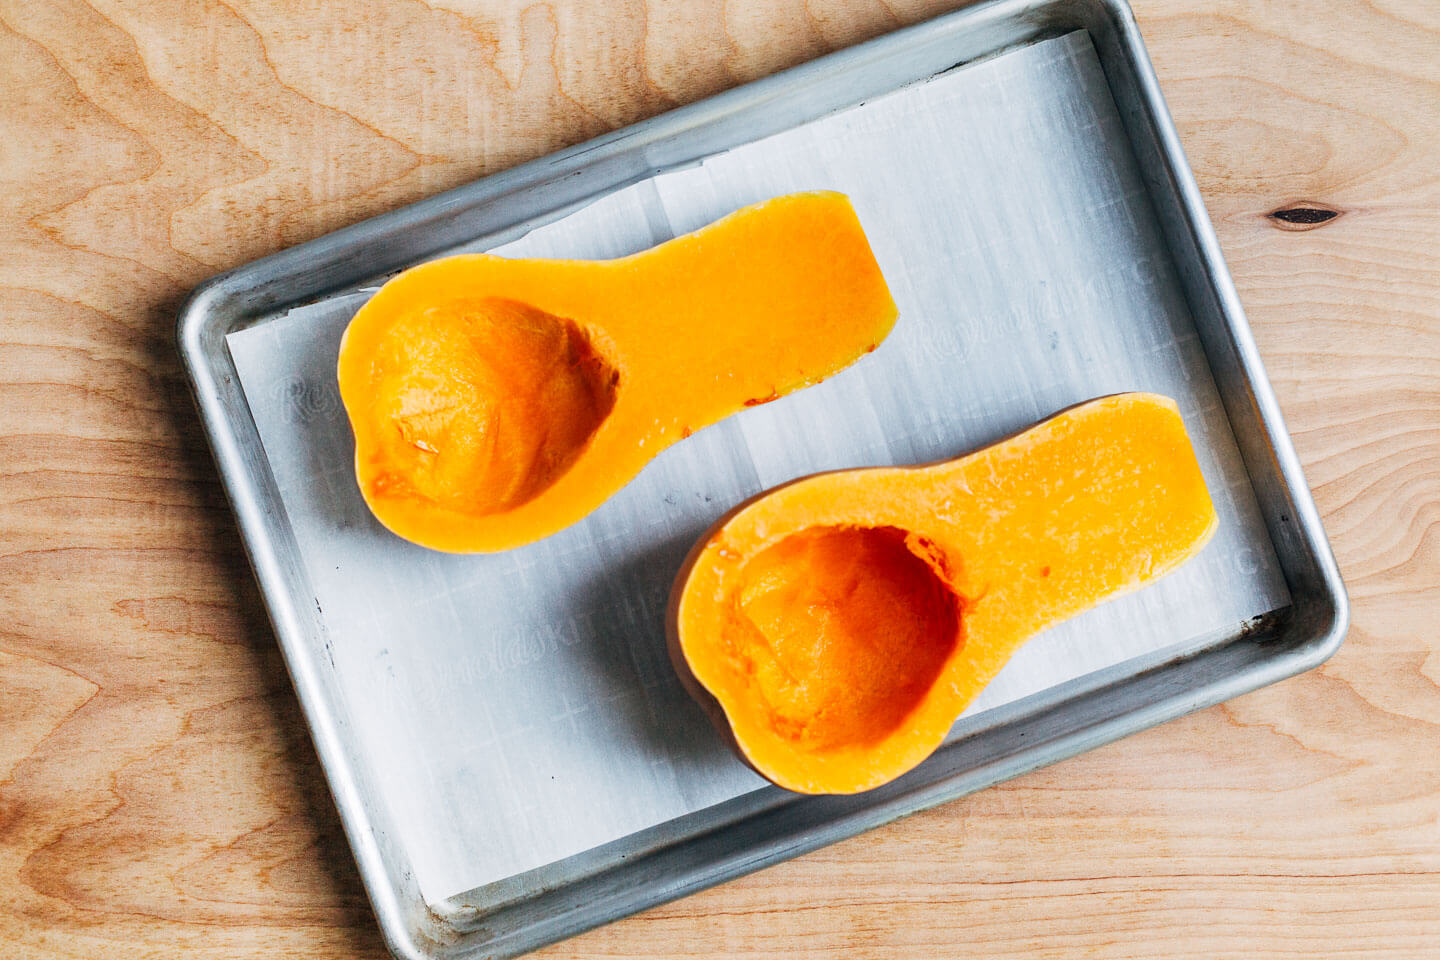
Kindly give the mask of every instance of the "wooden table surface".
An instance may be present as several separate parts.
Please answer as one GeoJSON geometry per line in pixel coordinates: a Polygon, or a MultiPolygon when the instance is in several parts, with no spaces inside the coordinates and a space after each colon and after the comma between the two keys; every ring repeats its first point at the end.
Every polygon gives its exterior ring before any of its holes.
{"type": "MultiPolygon", "coordinates": [[[[182,380],[171,339],[177,305],[195,283],[252,258],[946,9],[947,0],[555,0],[396,0],[330,4],[259,0],[0,0],[0,957],[378,958],[384,953],[182,380]]],[[[550,948],[548,957],[1150,957],[1293,956],[1440,957],[1440,67],[1440,5],[1431,0],[1318,3],[1138,0],[1137,14],[1354,599],[1354,626],[1341,652],[1322,669],[819,852],[550,948]],[[1294,231],[1267,214],[1296,200],[1340,213],[1312,230],[1294,231]]]]}

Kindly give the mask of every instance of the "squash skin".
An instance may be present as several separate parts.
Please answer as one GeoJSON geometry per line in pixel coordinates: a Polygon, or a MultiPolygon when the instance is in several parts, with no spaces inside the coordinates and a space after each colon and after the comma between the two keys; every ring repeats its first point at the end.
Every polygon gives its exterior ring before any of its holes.
{"type": "Polygon", "coordinates": [[[641,253],[612,261],[549,261],[466,254],[421,264],[392,278],[353,318],[342,340],[337,370],[341,398],[356,438],[356,480],[372,513],[392,532],[419,545],[452,553],[494,552],[533,543],[586,517],[671,444],[733,413],[823,380],[877,347],[893,327],[898,312],[853,209],[842,193],[814,192],[776,197],[641,253]],[[527,339],[510,337],[501,321],[522,314],[536,329],[527,339]],[[578,356],[598,369],[573,386],[562,382],[578,356]],[[526,430],[542,439],[520,443],[505,441],[526,430]],[[568,426],[599,413],[589,432],[568,426]],[[544,381],[529,387],[522,374],[531,372],[544,381]]]}
{"type": "MultiPolygon", "coordinates": [[[[1105,397],[1072,407],[1016,435],[965,456],[925,466],[844,470],[799,479],[756,496],[723,516],[695,545],[675,579],[667,619],[668,647],[678,675],[740,757],[761,775],[782,787],[802,793],[855,793],[887,783],[916,766],[939,746],[955,720],[1025,641],[1042,630],[1164,575],[1204,548],[1218,521],[1177,406],[1167,397],[1134,393],[1105,397]],[[834,708],[813,722],[828,725],[854,702],[853,692],[826,675],[854,676],[831,634],[811,645],[774,632],[772,624],[747,623],[746,603],[758,591],[747,568],[757,556],[806,531],[897,529],[954,597],[959,622],[946,660],[927,689],[906,703],[902,721],[891,727],[894,711],[850,743],[796,724],[785,698],[773,698],[776,662],[797,688],[816,687],[834,708]]],[[[797,583],[834,573],[801,564],[790,579],[797,583]]],[[[784,624],[803,633],[815,614],[813,604],[784,624]]],[[[764,564],[762,592],[775,588],[775,572],[764,564]]],[[[804,689],[800,700],[814,702],[813,690],[804,689]]],[[[896,662],[906,651],[898,643],[892,650],[896,662]]]]}

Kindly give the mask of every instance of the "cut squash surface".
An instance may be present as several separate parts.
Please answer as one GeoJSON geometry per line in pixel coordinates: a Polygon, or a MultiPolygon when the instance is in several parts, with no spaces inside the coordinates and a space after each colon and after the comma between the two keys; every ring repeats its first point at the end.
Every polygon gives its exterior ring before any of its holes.
{"type": "Polygon", "coordinates": [[[610,261],[552,261],[465,254],[423,264],[394,277],[359,311],[344,334],[338,365],[339,390],[356,437],[356,480],[371,511],[390,530],[425,547],[456,552],[492,552],[531,543],[580,520],[611,496],[666,447],[723,417],[822,380],[876,347],[893,327],[897,311],[854,210],[841,193],[815,192],[783,196],[742,210],[693,233],[632,256],[610,261]]]}
{"type": "Polygon", "coordinates": [[[879,786],[912,768],[937,748],[956,718],[1027,639],[1045,628],[1168,573],[1199,550],[1215,532],[1216,516],[1184,425],[1173,400],[1150,394],[1123,394],[1076,406],[1018,435],[958,459],[928,466],[847,470],[809,477],[775,489],[731,511],[696,545],[675,583],[670,610],[670,652],[681,677],[749,764],[781,787],[808,793],[850,793],[879,786]]]}

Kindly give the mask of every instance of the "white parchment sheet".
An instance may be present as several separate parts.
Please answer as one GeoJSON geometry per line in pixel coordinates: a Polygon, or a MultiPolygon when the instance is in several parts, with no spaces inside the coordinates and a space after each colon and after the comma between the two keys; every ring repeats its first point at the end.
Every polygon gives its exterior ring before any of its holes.
{"type": "Polygon", "coordinates": [[[1284,606],[1289,597],[1091,42],[1079,32],[972,65],[617,192],[496,251],[506,255],[600,258],[628,254],[703,225],[743,205],[797,189],[836,189],[851,196],[900,308],[899,325],[878,350],[824,384],[737,415],[673,447],[586,521],[540,543],[500,555],[459,557],[430,552],[392,537],[371,518],[354,485],[352,441],[334,381],[342,329],[368,293],[340,296],[230,335],[229,344],[324,619],[358,747],[378,779],[426,898],[431,902],[554,861],[757,788],[762,783],[729,755],[675,681],[663,645],[663,612],[673,573],[694,539],[728,507],[760,489],[822,469],[929,461],[958,454],[1084,399],[1116,391],[1152,390],[1178,398],[1222,519],[1215,542],[1174,576],[1039,636],[1023,649],[971,710],[983,710],[1284,606]]]}

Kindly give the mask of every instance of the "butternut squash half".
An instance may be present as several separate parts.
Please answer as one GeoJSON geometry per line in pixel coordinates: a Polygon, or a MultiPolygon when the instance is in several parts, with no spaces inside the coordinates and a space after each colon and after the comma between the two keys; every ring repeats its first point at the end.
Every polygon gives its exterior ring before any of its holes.
{"type": "Polygon", "coordinates": [[[492,552],[521,546],[561,530],[588,515],[672,443],[749,405],[766,402],[828,377],[876,347],[892,328],[898,313],[856,215],[844,194],[815,191],[774,198],[636,255],[609,261],[554,261],[465,254],[416,266],[392,278],[354,317],[341,340],[338,385],[356,439],[356,475],[364,499],[383,526],[417,544],[450,552],[492,552]]]}
{"type": "Polygon", "coordinates": [[[926,466],[846,470],[804,478],[761,495],[723,517],[697,544],[676,579],[668,615],[671,657],[682,679],[746,762],[775,784],[804,793],[852,793],[879,786],[913,768],[937,748],[961,712],[1026,640],[1043,629],[1168,573],[1200,550],[1216,530],[1216,515],[1176,404],[1163,396],[1134,393],[1101,398],[1066,410],[1031,429],[958,459],[926,466]]]}

